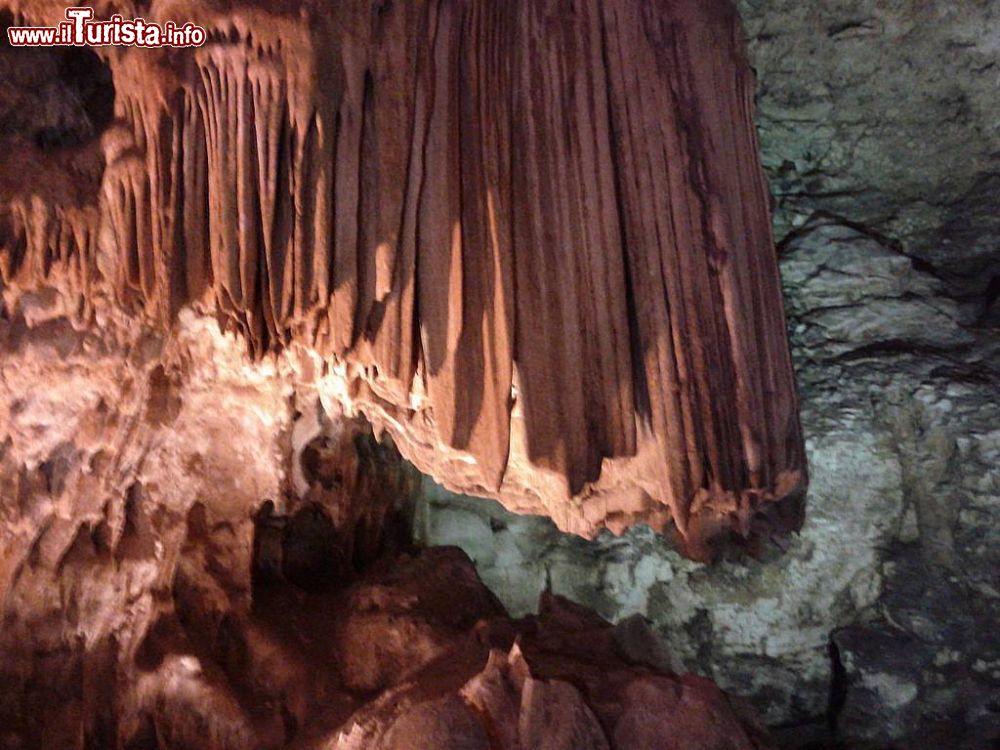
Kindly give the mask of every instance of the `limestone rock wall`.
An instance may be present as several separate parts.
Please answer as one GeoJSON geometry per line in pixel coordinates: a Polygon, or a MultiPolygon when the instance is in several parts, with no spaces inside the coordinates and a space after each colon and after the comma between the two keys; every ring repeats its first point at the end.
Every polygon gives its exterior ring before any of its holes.
{"type": "Polygon", "coordinates": [[[1000,124],[995,103],[998,89],[998,6],[989,0],[914,3],[903,0],[828,0],[807,4],[784,0],[741,0],[740,7],[758,80],[758,121],[765,167],[770,177],[775,206],[775,231],[779,240],[818,212],[862,225],[928,265],[947,283],[949,293],[964,304],[970,323],[985,314],[988,301],[997,295],[987,290],[997,275],[998,217],[996,203],[1000,124]]]}
{"type": "MultiPolygon", "coordinates": [[[[799,536],[768,544],[769,526],[760,524],[754,559],[705,568],[643,527],[593,542],[562,535],[550,524],[428,488],[418,517],[420,539],[461,544],[481,575],[514,614],[532,611],[544,588],[590,605],[622,631],[642,630],[642,614],[667,643],[658,653],[644,637],[622,649],[656,655],[659,665],[711,674],[725,689],[750,697],[788,748],[846,741],[867,746],[989,748],[998,735],[997,7],[991,1],[745,0],[740,5],[757,80],[758,124],[775,216],[811,476],[809,514],[799,536]]],[[[261,117],[303,121],[269,107],[285,77],[304,75],[275,67],[267,22],[259,49],[221,54],[218,48],[237,47],[251,21],[217,30],[200,95],[149,103],[134,92],[106,114],[110,68],[76,57],[69,68],[88,71],[84,86],[42,50],[2,58],[4,437],[0,438],[4,538],[0,539],[5,653],[18,656],[2,676],[3,743],[24,748],[23,735],[47,746],[114,735],[136,740],[136,748],[162,743],[163,734],[182,745],[206,728],[175,725],[145,709],[158,703],[194,715],[208,705],[221,742],[245,747],[248,736],[273,738],[277,743],[312,710],[285,697],[305,680],[281,639],[251,622],[252,571],[266,580],[336,575],[353,556],[341,550],[380,536],[366,529],[364,512],[333,502],[341,472],[326,470],[320,457],[340,454],[329,416],[359,407],[412,456],[435,456],[456,487],[485,486],[464,455],[436,437],[414,437],[430,414],[417,403],[405,426],[399,419],[399,392],[384,389],[371,366],[377,348],[353,365],[329,365],[292,345],[287,358],[249,365],[236,344],[199,316],[182,316],[173,343],[110,311],[121,301],[155,319],[172,294],[193,295],[218,261],[242,289],[244,268],[231,257],[201,256],[185,266],[183,285],[149,255],[154,230],[123,211],[104,228],[94,196],[138,194],[150,216],[155,192],[141,185],[145,166],[169,170],[164,155],[146,145],[206,124],[190,105],[245,64],[255,82],[261,117]],[[293,511],[306,495],[354,528],[350,543],[293,511]],[[257,724],[219,669],[258,674],[245,685],[256,691],[266,715],[257,724]],[[321,554],[337,549],[335,569],[315,568],[314,557],[286,556],[281,540],[291,533],[321,554]],[[115,674],[119,657],[141,654],[144,674],[154,673],[133,691],[115,674]],[[112,683],[133,701],[116,728],[99,710],[112,683]],[[193,652],[189,634],[212,634],[224,647],[211,658],[193,652]],[[55,724],[24,707],[58,704],[73,721],[55,724]],[[127,236],[131,264],[117,263],[112,236],[127,236]],[[162,107],[185,125],[177,131],[148,114],[162,107]]],[[[443,715],[476,734],[468,712],[451,697],[393,727],[397,715],[376,706],[361,723],[385,741],[434,728],[443,715]]],[[[504,498],[516,510],[545,511],[564,528],[591,534],[621,518],[580,513],[586,506],[504,498]]],[[[384,109],[362,106],[369,90],[356,58],[372,31],[366,25],[350,55],[354,86],[339,100],[353,112],[352,138],[360,141],[358,118],[382,120],[384,109]]],[[[262,346],[275,333],[264,318],[240,318],[234,280],[222,295],[224,317],[262,346]]],[[[368,310],[395,292],[385,265],[369,266],[368,310]]],[[[393,131],[376,128],[365,149],[400,167],[393,131]]],[[[277,298],[291,305],[284,293],[315,266],[287,264],[275,276],[277,298]]],[[[593,739],[591,716],[563,687],[540,691],[585,717],[577,727],[593,739]]],[[[518,660],[505,646],[477,685],[509,673],[518,660]]],[[[399,669],[399,653],[389,651],[374,671],[359,671],[359,685],[399,669]]],[[[62,13],[62,4],[16,3],[17,16],[62,13]]],[[[446,641],[424,628],[419,653],[426,657],[446,641]]],[[[315,240],[306,225],[282,235],[291,244],[315,240]]],[[[223,173],[242,157],[239,149],[215,156],[223,173]]],[[[500,693],[531,707],[521,682],[500,693]]],[[[329,708],[334,725],[357,707],[349,702],[329,708]]],[[[638,685],[636,695],[651,706],[665,699],[638,685]]],[[[384,498],[367,529],[383,527],[384,498]]],[[[211,228],[188,223],[211,244],[211,228]]],[[[270,298],[259,284],[246,293],[270,298]]]]}

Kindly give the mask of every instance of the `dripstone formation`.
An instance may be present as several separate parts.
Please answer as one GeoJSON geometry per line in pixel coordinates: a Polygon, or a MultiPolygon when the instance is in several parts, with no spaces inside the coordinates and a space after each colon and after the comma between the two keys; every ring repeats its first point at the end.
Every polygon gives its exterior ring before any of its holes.
{"type": "MultiPolygon", "coordinates": [[[[6,50],[4,154],[0,177],[0,276],[9,299],[46,284],[75,296],[78,320],[92,323],[101,304],[116,306],[154,330],[170,331],[184,307],[217,316],[224,329],[239,332],[255,359],[300,346],[315,352],[328,399],[362,413],[419,468],[457,491],[498,498],[513,510],[550,515],[562,529],[585,535],[642,522],[677,533],[689,555],[708,557],[718,543],[787,531],[800,525],[805,464],[763,178],[753,123],[753,87],[736,12],[725,0],[648,3],[639,0],[202,3],[155,1],[137,6],[97,2],[98,18],[113,12],[205,26],[209,42],[196,49],[6,50]]],[[[61,3],[8,1],[7,23],[48,24],[63,19],[61,3]]]]}

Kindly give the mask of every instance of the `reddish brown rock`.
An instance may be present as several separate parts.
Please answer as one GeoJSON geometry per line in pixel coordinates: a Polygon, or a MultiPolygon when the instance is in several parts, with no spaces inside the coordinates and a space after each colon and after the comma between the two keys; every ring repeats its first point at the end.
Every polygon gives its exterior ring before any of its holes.
{"type": "MultiPolygon", "coordinates": [[[[772,746],[758,721],[706,679],[658,672],[623,658],[616,645],[616,629],[592,613],[555,597],[546,597],[539,616],[513,622],[503,618],[482,619],[467,631],[452,630],[448,645],[432,658],[412,653],[410,669],[376,700],[368,703],[338,727],[297,746],[341,750],[430,750],[434,748],[521,750],[688,750],[763,750],[772,746]]],[[[393,581],[397,596],[374,609],[390,613],[401,599],[425,602],[420,592],[452,590],[449,583],[456,576],[471,586],[476,578],[466,558],[455,550],[440,549],[394,560],[391,573],[376,572],[354,591],[380,590],[386,576],[393,581]]],[[[428,616],[419,605],[406,615],[384,620],[377,630],[383,640],[391,641],[393,632],[406,633],[414,619],[428,616]]],[[[450,630],[438,622],[438,634],[450,630]]],[[[469,600],[461,595],[451,603],[469,600]]]]}
{"type": "MultiPolygon", "coordinates": [[[[730,750],[772,747],[760,725],[708,680],[659,672],[623,658],[616,646],[616,630],[592,613],[553,596],[544,600],[540,616],[514,622],[497,619],[479,621],[472,642],[451,641],[453,646],[357,713],[318,746],[344,750],[404,748],[502,748],[506,750],[633,750],[674,747],[730,750]]],[[[408,579],[427,564],[419,558],[397,560],[396,581],[408,579]]],[[[455,567],[437,565],[448,576],[461,575],[467,563],[453,557],[455,567]]],[[[443,550],[434,554],[451,555],[443,550]]]]}
{"type": "Polygon", "coordinates": [[[123,317],[108,317],[101,338],[67,323],[57,294],[20,297],[14,318],[0,320],[0,705],[0,749],[203,750],[375,748],[631,748],[651,736],[700,738],[710,748],[758,748],[768,746],[726,696],[705,680],[672,675],[638,621],[613,628],[592,613],[557,599],[545,599],[540,617],[511,621],[459,549],[410,550],[399,530],[415,474],[388,445],[375,445],[361,420],[331,419],[317,408],[316,392],[273,363],[247,361],[240,341],[220,335],[213,323],[183,315],[177,335],[167,342],[123,317]],[[661,706],[670,727],[657,725],[633,699],[661,706]],[[710,719],[703,728],[691,711],[710,719]]]}
{"type": "MultiPolygon", "coordinates": [[[[91,90],[40,139],[29,118],[1,135],[8,158],[0,169],[0,272],[10,295],[51,282],[78,294],[84,316],[104,297],[165,331],[187,305],[211,312],[244,336],[254,356],[299,345],[316,350],[335,379],[325,398],[366,414],[417,466],[456,490],[498,498],[515,511],[549,514],[562,528],[586,535],[639,522],[678,529],[690,554],[708,555],[709,543],[798,527],[805,469],[764,185],[753,126],[752,83],[735,12],[728,1],[466,0],[461,2],[216,4],[154,0],[140,11],[149,20],[195,21],[210,30],[205,47],[182,50],[101,48],[113,92],[113,119],[99,117],[91,90]]],[[[24,69],[45,64],[64,101],[82,84],[66,73],[65,51],[7,50],[5,91],[20,92],[34,82],[24,69]]],[[[6,1],[18,23],[58,21],[62,3],[6,1]]],[[[52,103],[18,93],[37,117],[49,117],[52,103]]]]}

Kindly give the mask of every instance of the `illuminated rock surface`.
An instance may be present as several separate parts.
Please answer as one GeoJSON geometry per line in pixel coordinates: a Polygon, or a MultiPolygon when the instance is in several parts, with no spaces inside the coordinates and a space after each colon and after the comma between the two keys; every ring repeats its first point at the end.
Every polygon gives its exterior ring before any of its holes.
{"type": "MultiPolygon", "coordinates": [[[[88,310],[100,293],[151,325],[168,331],[185,305],[204,309],[244,336],[255,357],[296,344],[315,349],[342,378],[340,399],[392,434],[404,456],[454,490],[498,498],[514,511],[549,515],[565,530],[591,537],[605,525],[619,532],[638,521],[678,532],[690,554],[708,558],[716,545],[796,529],[800,523],[805,466],[764,182],[753,122],[753,85],[735,12],[725,0],[668,2],[428,2],[379,5],[294,3],[215,10],[212,4],[154,2],[141,11],[148,20],[194,21],[209,29],[209,44],[191,50],[103,49],[87,81],[69,75],[82,61],[41,50],[7,52],[10,89],[39,82],[61,89],[17,95],[43,119],[75,97],[84,125],[75,128],[65,119],[6,132],[2,220],[4,282],[13,289],[31,288],[60,272],[88,310]],[[101,74],[115,111],[96,117],[83,90],[101,74]]],[[[17,23],[59,20],[60,5],[11,3],[17,23]]]]}
{"type": "MultiPolygon", "coordinates": [[[[670,658],[640,621],[621,628],[556,597],[544,597],[541,616],[512,621],[459,550],[411,550],[409,516],[420,475],[398,455],[457,490],[498,498],[517,511],[542,513],[581,536],[645,521],[676,535],[692,557],[798,528],[806,479],[791,365],[752,116],[752,84],[735,13],[727,3],[476,2],[218,4],[156,1],[132,8],[150,20],[194,21],[209,29],[209,43],[199,49],[1,49],[0,58],[0,562],[0,748],[110,750],[297,748],[472,750],[699,748],[750,750],[772,747],[754,713],[703,677],[674,675],[670,658]]],[[[0,19],[16,24],[60,21],[59,3],[14,1],[0,19]]]]}
{"type": "Polygon", "coordinates": [[[375,443],[363,421],[324,413],[314,387],[298,382],[291,354],[269,363],[249,364],[243,344],[210,321],[185,314],[171,342],[114,316],[102,319],[101,335],[70,325],[54,293],[21,296],[16,313],[0,323],[0,422],[6,427],[0,449],[0,603],[0,747],[5,749],[94,748],[108,749],[385,748],[659,748],[664,746],[747,749],[772,747],[752,712],[701,677],[672,675],[669,661],[648,629],[613,627],[587,610],[547,596],[541,617],[512,621],[459,549],[410,550],[408,508],[419,478],[391,447],[375,443]]]}

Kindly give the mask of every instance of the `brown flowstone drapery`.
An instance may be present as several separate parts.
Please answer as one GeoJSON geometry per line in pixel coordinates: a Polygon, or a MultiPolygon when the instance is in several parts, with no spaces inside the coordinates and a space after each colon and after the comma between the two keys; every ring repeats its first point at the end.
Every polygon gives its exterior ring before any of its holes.
{"type": "MultiPolygon", "coordinates": [[[[676,527],[692,554],[707,554],[706,541],[798,528],[805,462],[768,209],[753,120],[753,84],[735,11],[727,0],[455,0],[206,3],[154,1],[140,13],[149,20],[198,22],[211,31],[205,47],[177,50],[104,48],[99,52],[114,76],[115,118],[93,145],[105,164],[90,204],[55,178],[15,185],[6,174],[0,225],[0,265],[6,285],[28,286],[64,267],[84,291],[103,283],[126,309],[166,328],[187,304],[211,310],[244,335],[255,357],[300,343],[353,368],[356,400],[416,464],[455,489],[499,498],[516,510],[548,513],[564,528],[586,534],[639,522],[676,527]]],[[[57,22],[64,5],[46,2],[11,4],[17,22],[57,22]]]]}

